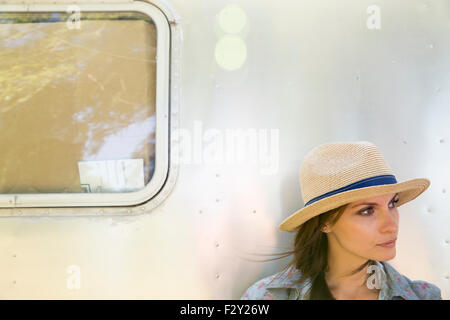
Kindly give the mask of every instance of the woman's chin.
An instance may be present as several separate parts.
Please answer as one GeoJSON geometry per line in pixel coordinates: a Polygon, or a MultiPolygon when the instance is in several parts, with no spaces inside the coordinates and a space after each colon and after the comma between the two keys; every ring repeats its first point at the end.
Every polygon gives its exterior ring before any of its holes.
{"type": "Polygon", "coordinates": [[[380,252],[377,252],[376,256],[377,258],[373,260],[382,261],[386,261],[395,258],[396,254],[396,248],[394,247],[392,248],[382,248],[384,249],[380,252]]]}

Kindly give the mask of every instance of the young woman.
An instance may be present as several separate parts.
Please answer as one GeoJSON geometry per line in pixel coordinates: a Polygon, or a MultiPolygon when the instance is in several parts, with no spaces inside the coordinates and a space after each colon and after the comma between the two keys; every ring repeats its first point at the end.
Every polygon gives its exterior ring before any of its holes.
{"type": "Polygon", "coordinates": [[[279,227],[282,231],[296,232],[294,250],[284,255],[294,254],[292,261],[280,272],[258,281],[245,291],[241,299],[359,299],[377,299],[382,300],[405,299],[442,299],[440,289],[433,284],[423,281],[413,281],[398,272],[386,261],[394,258],[396,253],[396,243],[399,227],[399,206],[416,198],[428,188],[430,181],[425,178],[421,178],[398,182],[378,149],[373,143],[365,141],[339,142],[323,144],[310,151],[305,158],[300,169],[300,185],[305,206],[286,219],[279,227]]]}

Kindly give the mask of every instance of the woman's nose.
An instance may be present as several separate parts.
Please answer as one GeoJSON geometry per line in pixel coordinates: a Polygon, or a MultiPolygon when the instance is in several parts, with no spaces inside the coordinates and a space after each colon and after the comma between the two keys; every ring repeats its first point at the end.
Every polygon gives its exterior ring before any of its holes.
{"type": "Polygon", "coordinates": [[[397,233],[398,229],[398,209],[386,208],[382,210],[381,218],[382,220],[380,225],[381,227],[381,231],[385,233],[388,232],[393,233],[397,233]]]}

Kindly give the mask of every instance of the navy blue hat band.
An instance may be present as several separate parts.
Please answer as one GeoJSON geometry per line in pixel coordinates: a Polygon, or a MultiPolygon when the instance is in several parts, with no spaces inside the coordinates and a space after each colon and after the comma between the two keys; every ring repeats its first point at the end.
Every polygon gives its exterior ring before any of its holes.
{"type": "Polygon", "coordinates": [[[319,196],[312,199],[305,204],[305,207],[315,202],[327,197],[347,191],[357,189],[373,186],[383,185],[390,184],[396,184],[397,181],[394,175],[380,175],[360,180],[351,184],[335,190],[331,191],[319,196]]]}

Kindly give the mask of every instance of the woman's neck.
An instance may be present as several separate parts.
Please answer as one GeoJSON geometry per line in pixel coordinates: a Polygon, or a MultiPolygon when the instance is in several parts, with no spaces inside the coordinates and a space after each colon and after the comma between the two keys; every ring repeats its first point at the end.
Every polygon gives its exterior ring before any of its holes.
{"type": "Polygon", "coordinates": [[[352,263],[342,261],[337,264],[335,260],[330,261],[328,272],[325,272],[325,280],[330,291],[336,299],[342,299],[345,297],[348,299],[356,299],[359,297],[368,297],[372,298],[376,296],[379,291],[371,289],[367,286],[367,282],[368,276],[367,272],[368,264],[361,270],[353,274],[350,274],[369,260],[359,260],[355,259],[352,263]]]}

